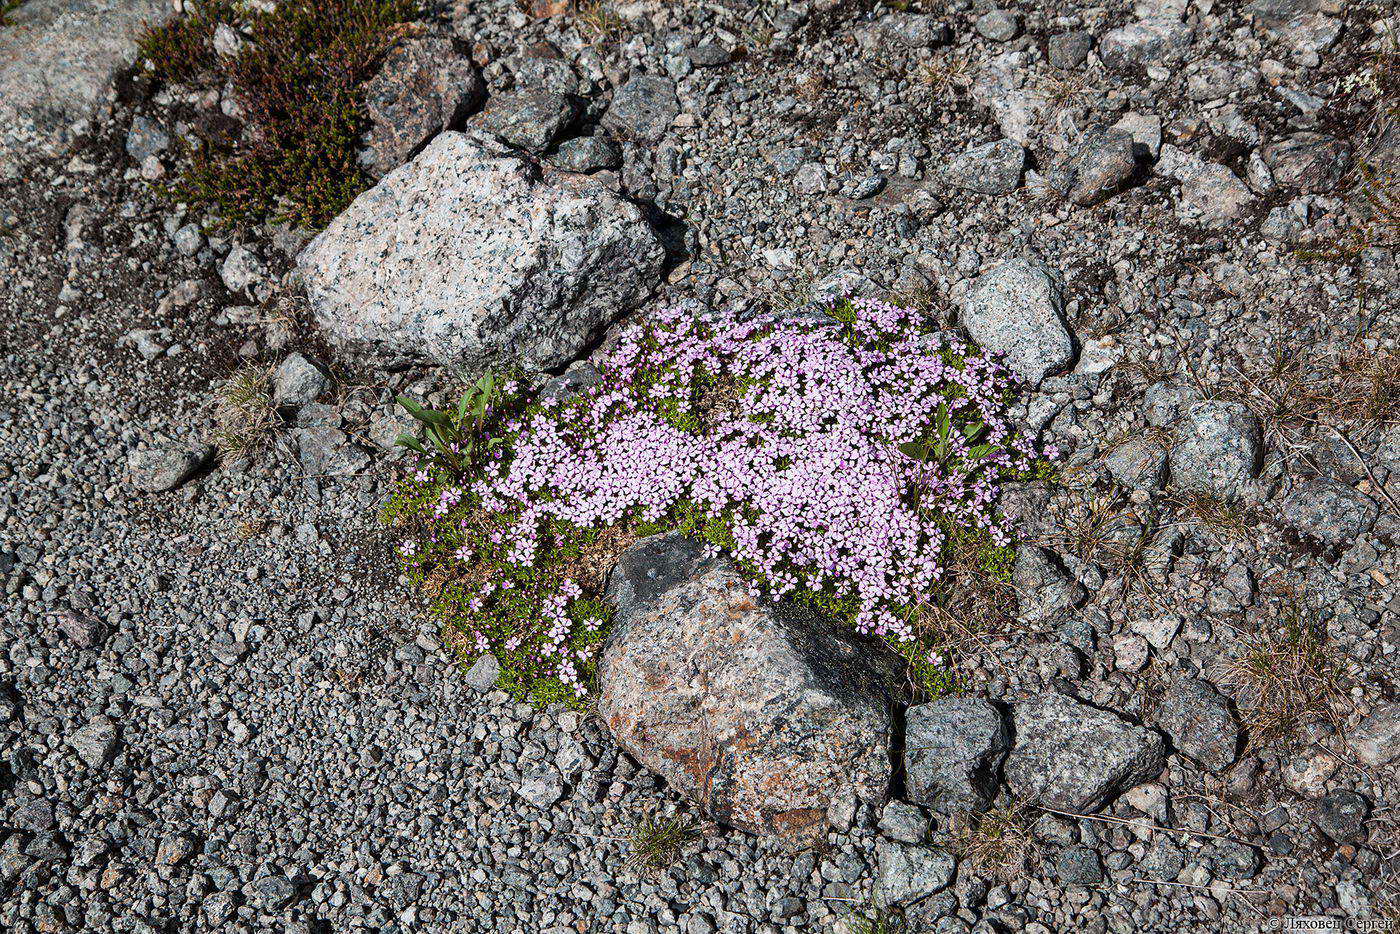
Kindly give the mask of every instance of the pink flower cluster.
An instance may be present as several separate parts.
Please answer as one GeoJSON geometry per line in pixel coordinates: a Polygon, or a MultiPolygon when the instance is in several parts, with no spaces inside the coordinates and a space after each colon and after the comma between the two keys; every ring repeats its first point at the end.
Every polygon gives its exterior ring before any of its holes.
{"type": "MultiPolygon", "coordinates": [[[[1009,469],[1028,468],[1036,452],[1007,425],[1004,402],[1015,378],[998,361],[930,328],[918,312],[870,300],[850,299],[841,321],[809,315],[746,317],[736,313],[671,309],[625,332],[600,367],[603,379],[580,399],[552,402],[507,427],[516,442],[474,487],[487,510],[517,517],[505,543],[509,562],[527,566],[536,561],[545,523],[551,519],[593,528],[630,520],[656,520],[684,504],[725,520],[733,535],[733,557],[757,572],[759,589],[776,598],[801,587],[856,598],[859,629],[899,641],[913,636],[899,609],[918,602],[940,579],[944,529],[956,525],[984,531],[1000,544],[1008,538],[993,511],[1000,477],[1009,469]],[[942,438],[938,457],[912,456],[907,448],[942,438]]],[[[558,652],[568,636],[563,599],[550,609],[550,641],[558,652]]]]}

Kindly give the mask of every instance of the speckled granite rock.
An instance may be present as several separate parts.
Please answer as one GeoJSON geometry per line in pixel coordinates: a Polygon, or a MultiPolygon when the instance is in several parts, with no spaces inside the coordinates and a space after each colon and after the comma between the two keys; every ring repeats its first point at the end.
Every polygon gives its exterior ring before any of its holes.
{"type": "Polygon", "coordinates": [[[725,562],[704,562],[695,545],[675,535],[641,542],[623,556],[608,589],[619,613],[600,662],[598,710],[621,746],[721,822],[801,847],[817,842],[826,831],[827,809],[838,795],[852,792],[874,803],[884,799],[891,774],[890,750],[898,668],[893,659],[818,621],[756,603],[739,575],[725,562]]]}
{"type": "Polygon", "coordinates": [[[458,52],[450,36],[426,33],[406,36],[387,55],[377,75],[365,87],[365,102],[371,125],[364,159],[372,176],[379,178],[404,163],[439,132],[457,126],[484,98],[485,87],[471,59],[458,52]]]}
{"type": "Polygon", "coordinates": [[[606,325],[644,300],[658,284],[664,250],[639,210],[590,177],[541,171],[483,140],[450,131],[439,136],[420,155],[362,195],[300,254],[297,266],[317,322],[337,345],[381,358],[417,358],[476,370],[511,360],[531,369],[565,364],[597,336],[606,325]]]}
{"type": "Polygon", "coordinates": [[[135,60],[137,36],[146,25],[161,22],[174,12],[170,0],[29,0],[8,15],[9,24],[0,30],[0,178],[12,174],[26,157],[59,155],[104,107],[115,72],[135,60]]]}
{"type": "Polygon", "coordinates": [[[1013,706],[1014,744],[1005,764],[1005,782],[1018,799],[1075,813],[1091,812],[1102,808],[1116,794],[1155,775],[1164,762],[1164,743],[1157,733],[1132,724],[1115,715],[1057,693],[1048,692],[1013,706]]]}

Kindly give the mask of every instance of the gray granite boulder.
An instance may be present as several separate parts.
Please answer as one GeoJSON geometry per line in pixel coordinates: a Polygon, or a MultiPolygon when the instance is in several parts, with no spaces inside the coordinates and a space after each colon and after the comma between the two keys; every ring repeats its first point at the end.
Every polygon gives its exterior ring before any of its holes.
{"type": "Polygon", "coordinates": [[[1193,678],[1180,678],[1172,685],[1157,708],[1156,723],[1171,739],[1177,751],[1195,760],[1211,771],[1221,771],[1235,761],[1240,731],[1225,697],[1209,682],[1193,678]]]}
{"type": "Polygon", "coordinates": [[[940,850],[884,840],[876,844],[876,869],[874,893],[876,903],[882,906],[901,906],[913,904],[948,887],[952,883],[957,864],[952,856],[940,850]]]}
{"type": "Polygon", "coordinates": [[[577,109],[572,99],[565,95],[550,91],[522,90],[493,97],[482,116],[483,125],[506,143],[530,153],[543,153],[576,117],[577,109]]]}
{"type": "Polygon", "coordinates": [[[909,708],[906,714],[904,761],[906,787],[910,800],[933,807],[945,813],[965,813],[980,809],[991,800],[995,790],[998,769],[1010,745],[1010,731],[1000,711],[983,699],[972,697],[947,697],[909,708]]]}
{"type": "Polygon", "coordinates": [[[608,598],[617,607],[614,628],[602,650],[598,672],[598,712],[620,746],[719,821],[799,847],[816,843],[826,831],[828,809],[836,798],[850,794],[878,805],[886,797],[892,770],[890,754],[900,667],[890,654],[816,619],[755,601],[742,578],[726,561],[706,560],[696,544],[677,534],[640,541],[624,554],[609,581],[608,598]]]}
{"type": "Polygon", "coordinates": [[[1137,169],[1134,138],[1125,131],[1109,128],[1098,128],[1085,133],[1066,157],[1051,170],[1047,177],[1049,186],[1075,205],[1089,206],[1103,202],[1127,186],[1137,169]]]}
{"type": "Polygon", "coordinates": [[[1012,706],[1014,742],[1005,764],[1005,782],[1016,799],[1074,813],[1098,811],[1121,791],[1157,775],[1164,762],[1164,744],[1159,734],[1128,722],[1113,713],[1103,711],[1058,693],[1046,693],[1012,706]]]}
{"type": "Polygon", "coordinates": [[[1003,355],[1008,368],[1034,385],[1067,369],[1074,359],[1074,342],[1063,317],[1063,286],[1048,269],[1031,259],[1017,258],[1005,262],[978,277],[972,284],[963,304],[962,320],[971,337],[986,350],[1003,355]]]}
{"type": "Polygon", "coordinates": [[[1283,522],[1301,534],[1332,546],[1345,547],[1370,530],[1380,515],[1377,503],[1350,486],[1330,479],[1315,479],[1299,483],[1283,501],[1280,511],[1283,522]]]}
{"type": "Polygon", "coordinates": [[[1245,484],[1257,474],[1260,455],[1260,435],[1257,420],[1251,411],[1241,403],[1211,400],[1193,404],[1176,427],[1175,442],[1170,455],[1171,484],[1178,489],[1238,496],[1245,484]]]}
{"type": "Polygon", "coordinates": [[[565,364],[593,341],[611,321],[642,303],[659,283],[664,250],[640,210],[591,177],[541,171],[528,162],[478,139],[448,130],[416,157],[359,197],[299,254],[297,272],[306,289],[315,321],[336,345],[384,360],[416,358],[477,371],[511,362],[538,370],[565,364]]]}
{"type": "Polygon", "coordinates": [[[667,133],[680,111],[674,83],[668,78],[644,75],[632,79],[618,88],[600,124],[620,139],[641,143],[658,143],[667,133]]]}
{"type": "Polygon", "coordinates": [[[974,147],[950,160],[944,169],[943,176],[948,183],[962,189],[988,194],[1007,194],[1019,187],[1027,159],[1024,147],[1019,143],[1009,139],[1002,139],[974,147]]]}
{"type": "Polygon", "coordinates": [[[1277,184],[1309,192],[1321,193],[1331,191],[1339,185],[1352,165],[1352,151],[1350,145],[1333,137],[1317,133],[1303,132],[1267,144],[1260,149],[1260,154],[1277,184]]]}
{"type": "Polygon", "coordinates": [[[1172,18],[1157,17],[1129,23],[1104,34],[1099,41],[1099,55],[1109,68],[1124,70],[1136,67],[1172,64],[1182,60],[1193,39],[1193,31],[1190,26],[1172,18]]]}
{"type": "Polygon", "coordinates": [[[10,176],[28,159],[61,154],[109,104],[113,76],[136,60],[138,37],[146,26],[163,22],[174,13],[170,0],[29,0],[8,14],[8,25],[0,29],[0,177],[10,176]]]}
{"type": "Polygon", "coordinates": [[[1171,144],[1163,144],[1156,169],[1159,174],[1173,178],[1181,184],[1176,211],[1182,220],[1208,228],[1222,227],[1242,217],[1255,204],[1255,197],[1240,179],[1226,166],[1206,161],[1171,144]]]}
{"type": "Polygon", "coordinates": [[[485,86],[471,59],[458,52],[450,36],[429,33],[405,36],[388,52],[378,73],[365,85],[365,105],[370,124],[364,160],[371,175],[378,179],[410,159],[439,132],[457,127],[485,96],[485,86]]]}

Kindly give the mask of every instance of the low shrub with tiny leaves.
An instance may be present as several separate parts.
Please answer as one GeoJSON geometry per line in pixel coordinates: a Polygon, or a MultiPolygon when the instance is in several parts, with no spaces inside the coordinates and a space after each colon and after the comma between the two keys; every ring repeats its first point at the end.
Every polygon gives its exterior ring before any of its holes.
{"type": "Polygon", "coordinates": [[[245,126],[234,143],[206,143],[190,154],[189,165],[170,189],[172,198],[212,210],[224,225],[282,222],[309,228],[321,228],[371,184],[358,161],[360,137],[368,125],[362,89],[403,27],[420,14],[416,0],[285,0],[275,5],[258,5],[232,0],[190,0],[183,15],[148,31],[140,41],[142,56],[155,77],[191,85],[229,86],[245,126]],[[243,44],[232,54],[216,55],[212,42],[219,25],[236,30],[243,44]]]}
{"type": "Polygon", "coordinates": [[[583,701],[589,690],[598,651],[611,617],[601,594],[607,571],[621,551],[640,536],[679,529],[730,558],[746,576],[757,599],[805,601],[864,634],[882,638],[910,661],[913,681],[934,694],[950,687],[923,623],[929,606],[948,594],[950,553],[980,555],[990,567],[1008,568],[1010,533],[994,509],[1001,483],[1032,470],[1040,454],[1006,419],[1016,379],[998,360],[933,327],[919,312],[871,300],[840,298],[823,308],[779,317],[672,308],[626,330],[601,362],[597,384],[575,395],[530,400],[511,385],[481,426],[480,456],[461,469],[425,456],[387,507],[387,516],[403,533],[397,548],[409,577],[420,585],[464,656],[493,653],[502,664],[503,687],[536,703],[583,701]]]}

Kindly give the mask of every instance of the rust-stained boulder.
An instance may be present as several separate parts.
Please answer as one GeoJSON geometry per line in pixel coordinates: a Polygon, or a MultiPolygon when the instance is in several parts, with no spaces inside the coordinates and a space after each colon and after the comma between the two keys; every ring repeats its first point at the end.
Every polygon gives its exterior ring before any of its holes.
{"type": "Polygon", "coordinates": [[[623,555],[609,583],[609,596],[618,608],[614,630],[604,647],[600,667],[599,710],[618,744],[721,822],[757,834],[777,836],[795,848],[814,844],[825,834],[827,810],[834,800],[851,792],[874,803],[885,799],[891,774],[891,741],[900,670],[893,654],[812,618],[755,600],[742,579],[725,560],[705,560],[698,545],[677,534],[644,539],[623,555]]]}

